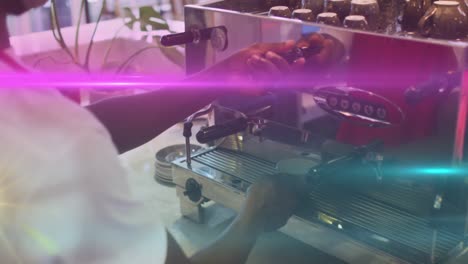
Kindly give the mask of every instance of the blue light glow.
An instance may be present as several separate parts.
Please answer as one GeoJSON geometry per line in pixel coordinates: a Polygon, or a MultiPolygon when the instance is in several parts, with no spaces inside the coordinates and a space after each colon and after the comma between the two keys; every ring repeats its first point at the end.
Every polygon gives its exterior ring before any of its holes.
{"type": "Polygon", "coordinates": [[[419,169],[419,172],[425,174],[457,174],[461,171],[459,169],[453,168],[446,168],[440,167],[442,168],[423,168],[419,169]]]}
{"type": "Polygon", "coordinates": [[[438,175],[442,176],[447,175],[461,175],[464,171],[464,170],[460,168],[448,167],[421,167],[419,168],[414,168],[405,170],[404,169],[405,173],[411,174],[422,175],[438,175]]]}

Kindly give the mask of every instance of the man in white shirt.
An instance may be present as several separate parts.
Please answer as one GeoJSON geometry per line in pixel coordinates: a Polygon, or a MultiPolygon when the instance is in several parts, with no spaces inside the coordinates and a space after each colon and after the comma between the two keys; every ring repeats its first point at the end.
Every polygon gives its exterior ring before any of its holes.
{"type": "MultiPolygon", "coordinates": [[[[282,177],[266,178],[251,186],[244,210],[216,243],[188,259],[159,221],[156,212],[148,212],[141,201],[136,200],[129,189],[127,176],[119,163],[117,155],[145,143],[188,115],[205,105],[220,95],[224,95],[230,91],[161,90],[142,95],[115,98],[89,107],[88,111],[73,103],[54,89],[17,89],[1,88],[0,94],[0,258],[2,263],[244,263],[258,236],[267,231],[275,230],[285,224],[292,213],[295,200],[294,190],[282,177]]],[[[262,65],[274,72],[287,70],[281,58],[273,53],[265,58],[259,58],[258,54],[265,54],[267,50],[280,51],[290,48],[290,44],[257,45],[234,56],[218,66],[197,77],[200,81],[222,71],[228,73],[249,61],[257,66],[262,65]]],[[[2,71],[18,70],[18,65],[4,49],[9,47],[5,21],[7,14],[18,14],[43,4],[46,0],[1,0],[0,5],[0,67],[2,71]]]]}

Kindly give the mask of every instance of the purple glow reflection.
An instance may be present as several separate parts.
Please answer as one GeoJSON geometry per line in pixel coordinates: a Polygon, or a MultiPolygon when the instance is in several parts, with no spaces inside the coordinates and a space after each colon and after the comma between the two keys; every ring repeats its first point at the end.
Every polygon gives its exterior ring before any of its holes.
{"type": "MultiPolygon", "coordinates": [[[[271,87],[286,88],[304,86],[304,82],[280,81],[253,81],[246,78],[223,78],[223,80],[218,80],[204,77],[202,81],[198,78],[188,78],[182,81],[180,77],[168,76],[163,77],[159,76],[155,77],[151,76],[124,76],[93,74],[28,74],[8,73],[0,74],[0,87],[7,88],[60,88],[73,89],[77,88],[102,89],[123,89],[134,88],[151,89],[170,88],[193,89],[208,89],[212,88],[221,89],[231,89],[265,87],[271,87]]],[[[311,82],[316,84],[318,82],[311,82]]]]}
{"type": "Polygon", "coordinates": [[[378,87],[387,89],[400,88],[405,88],[428,80],[426,79],[415,79],[413,75],[406,73],[404,74],[394,75],[387,73],[377,72],[375,73],[355,74],[351,77],[345,74],[335,75],[333,77],[320,75],[308,74],[295,75],[291,78],[278,78],[260,81],[254,80],[248,76],[230,76],[227,74],[221,76],[217,76],[200,78],[188,78],[182,81],[180,76],[122,76],[99,74],[31,74],[9,73],[0,73],[0,87],[5,88],[59,88],[74,89],[78,88],[99,89],[125,89],[132,88],[151,89],[170,88],[193,89],[208,89],[212,88],[221,89],[245,89],[262,87],[263,88],[278,88],[289,89],[294,88],[307,89],[319,86],[337,86],[346,84],[357,88],[361,87],[365,89],[378,87]]]}

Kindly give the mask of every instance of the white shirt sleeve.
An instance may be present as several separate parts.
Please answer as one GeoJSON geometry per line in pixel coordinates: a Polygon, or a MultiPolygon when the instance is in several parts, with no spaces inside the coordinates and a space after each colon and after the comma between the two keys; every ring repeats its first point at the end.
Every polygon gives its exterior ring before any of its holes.
{"type": "Polygon", "coordinates": [[[8,101],[19,99],[10,104],[4,101],[11,109],[1,108],[17,115],[13,119],[0,113],[0,141],[2,148],[0,159],[0,255],[14,263],[163,263],[166,257],[167,243],[166,231],[154,211],[149,210],[145,205],[145,201],[135,200],[129,187],[127,175],[119,163],[116,151],[106,131],[90,114],[57,95],[48,97],[43,95],[35,96],[28,93],[20,97],[10,94],[8,101]]]}

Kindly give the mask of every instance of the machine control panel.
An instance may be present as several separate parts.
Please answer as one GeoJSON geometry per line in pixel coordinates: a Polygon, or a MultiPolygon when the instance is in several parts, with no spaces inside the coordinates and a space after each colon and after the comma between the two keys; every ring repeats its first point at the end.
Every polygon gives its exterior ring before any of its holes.
{"type": "Polygon", "coordinates": [[[386,121],[387,117],[387,111],[386,106],[367,101],[357,99],[353,99],[346,96],[331,95],[326,98],[329,108],[336,111],[348,112],[354,114],[358,115],[362,115],[371,118],[375,118],[379,120],[386,121]]]}
{"type": "Polygon", "coordinates": [[[405,120],[405,115],[402,110],[398,105],[379,95],[368,91],[350,87],[323,87],[315,90],[313,94],[316,104],[325,111],[346,121],[363,124],[363,125],[376,127],[400,125],[405,120]]]}

